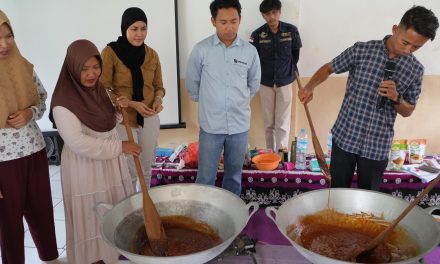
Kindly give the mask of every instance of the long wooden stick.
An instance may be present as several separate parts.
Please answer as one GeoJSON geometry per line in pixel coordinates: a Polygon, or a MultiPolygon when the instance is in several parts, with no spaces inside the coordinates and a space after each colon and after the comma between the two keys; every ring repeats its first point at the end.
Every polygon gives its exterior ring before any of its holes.
{"type": "MultiPolygon", "coordinates": [[[[155,255],[162,256],[166,255],[167,247],[167,239],[161,220],[160,216],[154,204],[149,195],[145,180],[141,166],[140,160],[138,156],[133,155],[134,160],[138,177],[142,191],[143,197],[143,202],[144,222],[147,235],[151,248],[155,255]]],[[[134,143],[134,139],[133,134],[128,122],[128,116],[125,109],[121,107],[121,112],[123,116],[123,121],[127,134],[129,142],[134,143]]]]}
{"type": "Polygon", "coordinates": [[[362,249],[355,252],[352,257],[352,261],[359,260],[368,257],[376,247],[380,244],[390,235],[393,230],[404,217],[420,202],[422,198],[432,190],[440,181],[440,174],[438,174],[436,178],[430,182],[428,186],[414,199],[396,219],[384,230],[377,236],[372,240],[362,249]]]}
{"type": "MultiPolygon", "coordinates": [[[[314,127],[309,110],[307,104],[304,104],[304,106],[306,114],[310,128],[312,136],[312,141],[315,152],[316,157],[320,168],[325,177],[330,181],[331,179],[331,175],[326,163],[325,156],[322,149],[321,145],[316,135],[314,127]]],[[[296,78],[298,85],[299,89],[303,89],[303,88],[300,81],[298,72],[296,72],[297,78],[296,78]]]]}
{"type": "MultiPolygon", "coordinates": [[[[151,248],[154,254],[158,256],[165,256],[168,248],[168,242],[162,223],[160,216],[148,192],[143,173],[139,157],[134,155],[133,156],[135,165],[143,196],[143,206],[144,222],[145,228],[149,242],[151,248]]],[[[135,143],[132,131],[128,121],[128,116],[126,111],[124,108],[120,108],[123,118],[123,123],[127,133],[128,141],[132,143],[135,143]]],[[[112,94],[118,95],[115,90],[109,89],[112,94]]]]}

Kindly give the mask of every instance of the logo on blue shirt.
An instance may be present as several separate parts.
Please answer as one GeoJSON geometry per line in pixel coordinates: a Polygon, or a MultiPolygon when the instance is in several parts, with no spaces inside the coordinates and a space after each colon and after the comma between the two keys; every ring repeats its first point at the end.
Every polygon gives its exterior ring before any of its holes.
{"type": "Polygon", "coordinates": [[[236,59],[234,59],[234,63],[243,64],[243,65],[247,65],[247,63],[236,59]]]}

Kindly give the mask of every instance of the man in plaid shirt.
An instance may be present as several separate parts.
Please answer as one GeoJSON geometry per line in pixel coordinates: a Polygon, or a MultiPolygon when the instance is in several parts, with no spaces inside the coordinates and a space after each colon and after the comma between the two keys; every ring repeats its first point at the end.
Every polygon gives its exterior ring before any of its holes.
{"type": "Polygon", "coordinates": [[[399,24],[392,27],[392,35],[385,36],[382,40],[374,40],[366,42],[357,42],[318,70],[304,88],[299,90],[298,95],[301,102],[306,104],[312,100],[314,88],[324,81],[333,73],[349,72],[345,96],[336,121],[332,129],[333,139],[331,162],[332,187],[350,187],[355,168],[358,176],[358,187],[364,189],[379,190],[379,186],[388,161],[387,157],[394,133],[394,124],[397,113],[405,117],[411,116],[420,94],[424,68],[421,64],[412,54],[426,43],[429,39],[434,40],[439,23],[433,12],[421,6],[414,6],[405,13],[399,24]],[[391,80],[384,80],[385,65],[390,61],[395,63],[395,71],[391,80]],[[377,103],[379,95],[384,97],[383,106],[377,103]]]}

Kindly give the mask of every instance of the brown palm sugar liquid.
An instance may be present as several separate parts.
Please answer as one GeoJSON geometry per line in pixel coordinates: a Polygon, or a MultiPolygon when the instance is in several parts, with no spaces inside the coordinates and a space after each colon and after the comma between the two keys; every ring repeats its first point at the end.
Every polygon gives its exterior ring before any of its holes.
{"type": "MultiPolygon", "coordinates": [[[[222,240],[216,231],[207,224],[185,216],[178,215],[174,216],[169,216],[161,217],[164,228],[168,241],[168,247],[167,256],[178,256],[185,255],[205,250],[213,247],[222,243],[222,240]]],[[[130,248],[130,251],[141,255],[150,256],[154,256],[147,239],[145,230],[145,226],[141,226],[136,234],[133,242],[130,248]]]]}
{"type": "MultiPolygon", "coordinates": [[[[288,226],[287,233],[290,238],[304,247],[316,253],[332,258],[347,261],[351,261],[351,256],[357,249],[362,248],[388,226],[390,223],[384,220],[383,216],[379,217],[369,214],[364,213],[356,214],[346,214],[340,213],[332,209],[326,209],[311,215],[303,216],[299,222],[288,226]]],[[[405,260],[418,255],[419,249],[417,244],[404,229],[398,226],[394,230],[384,243],[375,249],[367,262],[392,262],[405,260]]]]}

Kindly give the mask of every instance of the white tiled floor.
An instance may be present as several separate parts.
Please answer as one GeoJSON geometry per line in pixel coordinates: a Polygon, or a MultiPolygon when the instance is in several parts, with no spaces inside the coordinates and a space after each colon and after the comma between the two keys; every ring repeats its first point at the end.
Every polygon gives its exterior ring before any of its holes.
{"type": "MultiPolygon", "coordinates": [[[[64,214],[64,210],[60,173],[60,166],[49,166],[50,176],[50,180],[52,196],[52,201],[54,209],[54,213],[56,236],[58,249],[60,257],[55,261],[47,262],[43,262],[39,259],[37,251],[29,231],[27,224],[23,219],[25,231],[25,264],[39,264],[43,263],[50,264],[63,264],[68,263],[67,261],[65,248],[66,242],[65,221],[64,214]]],[[[120,261],[120,263],[131,263],[126,261],[120,261]]]]}

